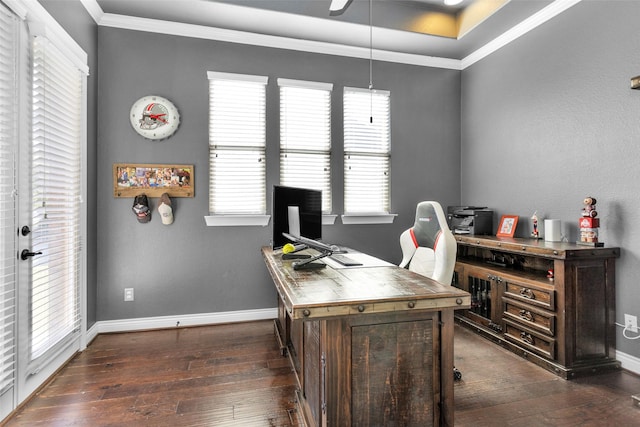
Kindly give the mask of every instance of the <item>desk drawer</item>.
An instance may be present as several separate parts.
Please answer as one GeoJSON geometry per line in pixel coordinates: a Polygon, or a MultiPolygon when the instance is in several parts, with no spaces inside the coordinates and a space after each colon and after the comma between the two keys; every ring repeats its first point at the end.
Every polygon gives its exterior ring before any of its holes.
{"type": "Polygon", "coordinates": [[[509,320],[505,318],[505,323],[506,327],[505,332],[505,338],[521,347],[550,359],[555,359],[555,340],[509,320]]]}
{"type": "Polygon", "coordinates": [[[555,315],[544,310],[538,309],[527,304],[520,303],[507,298],[503,298],[504,307],[504,311],[503,315],[504,319],[508,319],[540,332],[551,336],[555,336],[555,315]]]}

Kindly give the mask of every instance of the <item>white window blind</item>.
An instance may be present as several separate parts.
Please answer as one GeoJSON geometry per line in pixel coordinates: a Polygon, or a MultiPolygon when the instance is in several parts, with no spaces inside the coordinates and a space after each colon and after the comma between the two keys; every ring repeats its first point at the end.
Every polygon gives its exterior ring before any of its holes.
{"type": "Polygon", "coordinates": [[[81,183],[80,179],[84,74],[45,38],[34,37],[33,51],[32,185],[33,191],[32,199],[33,219],[32,250],[43,254],[32,258],[32,279],[30,301],[30,360],[35,360],[79,332],[79,273],[81,244],[79,230],[81,183]]]}
{"type": "Polygon", "coordinates": [[[388,213],[390,209],[390,93],[386,91],[351,88],[344,88],[344,204],[345,214],[360,213],[388,213]]]}
{"type": "Polygon", "coordinates": [[[328,214],[332,209],[332,200],[330,183],[331,125],[331,98],[332,84],[282,79],[277,79],[280,87],[280,184],[295,187],[316,189],[322,191],[322,212],[328,214]]]}
{"type": "Polygon", "coordinates": [[[17,140],[18,83],[16,79],[17,61],[17,21],[13,14],[0,2],[0,396],[12,386],[15,373],[15,356],[16,276],[16,245],[15,192],[16,184],[15,180],[17,140]]]}
{"type": "Polygon", "coordinates": [[[266,91],[267,77],[225,73],[209,72],[210,104],[209,138],[210,154],[209,210],[211,214],[266,214],[266,164],[265,160],[266,138],[266,91]]]}

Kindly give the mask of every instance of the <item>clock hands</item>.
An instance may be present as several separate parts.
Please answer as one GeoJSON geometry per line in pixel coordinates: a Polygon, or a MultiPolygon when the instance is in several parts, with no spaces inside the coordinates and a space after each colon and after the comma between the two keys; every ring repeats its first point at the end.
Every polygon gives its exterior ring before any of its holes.
{"type": "Polygon", "coordinates": [[[158,120],[164,123],[168,123],[168,121],[160,116],[164,116],[167,115],[163,113],[161,114],[149,114],[149,118],[153,120],[158,120]]]}

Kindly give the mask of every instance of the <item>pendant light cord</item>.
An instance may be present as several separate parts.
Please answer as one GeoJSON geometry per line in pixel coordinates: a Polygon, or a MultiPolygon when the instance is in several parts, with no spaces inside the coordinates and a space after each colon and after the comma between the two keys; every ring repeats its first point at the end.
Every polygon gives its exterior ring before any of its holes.
{"type": "Polygon", "coordinates": [[[369,39],[370,44],[369,67],[369,80],[370,102],[370,123],[373,123],[373,73],[372,68],[373,54],[372,35],[373,31],[372,16],[372,0],[369,0],[369,35],[370,41],[369,39]]]}

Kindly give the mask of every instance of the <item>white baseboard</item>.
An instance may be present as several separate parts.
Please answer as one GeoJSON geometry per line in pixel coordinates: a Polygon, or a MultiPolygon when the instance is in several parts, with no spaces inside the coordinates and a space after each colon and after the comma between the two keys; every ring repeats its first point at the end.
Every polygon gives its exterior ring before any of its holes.
{"type": "Polygon", "coordinates": [[[209,313],[141,318],[99,321],[87,330],[87,338],[86,342],[89,343],[99,334],[104,333],[125,332],[158,329],[228,323],[252,321],[258,320],[273,319],[277,318],[277,308],[269,308],[264,309],[209,313]]]}
{"type": "MultiPolygon", "coordinates": [[[[215,324],[241,322],[260,320],[273,319],[277,318],[277,308],[210,313],[142,318],[112,320],[108,321],[99,321],[87,330],[87,343],[90,343],[99,333],[129,332],[133,331],[157,329],[215,324]]],[[[616,350],[616,360],[620,361],[623,368],[636,374],[640,375],[640,358],[616,350]]]]}
{"type": "Polygon", "coordinates": [[[627,370],[636,374],[640,375],[640,358],[618,351],[616,351],[616,360],[621,361],[621,367],[627,370]]]}

